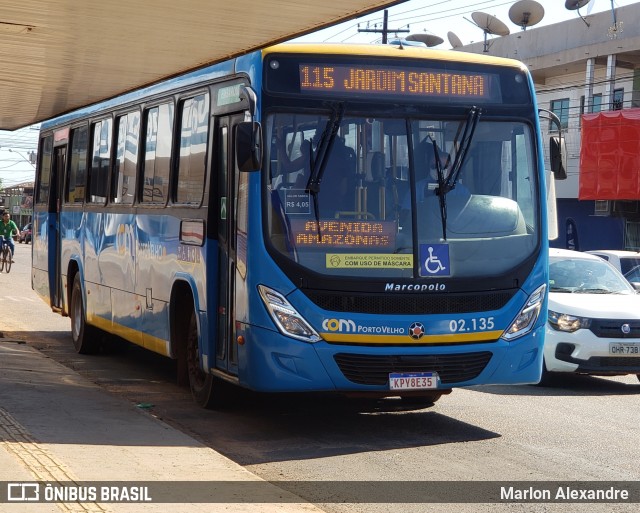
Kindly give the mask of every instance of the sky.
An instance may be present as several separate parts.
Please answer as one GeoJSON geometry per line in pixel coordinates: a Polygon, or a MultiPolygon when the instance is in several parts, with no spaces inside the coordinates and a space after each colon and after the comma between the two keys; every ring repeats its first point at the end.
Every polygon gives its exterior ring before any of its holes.
{"type": "MultiPolygon", "coordinates": [[[[408,33],[397,33],[401,37],[405,37],[409,34],[426,33],[438,36],[443,39],[443,43],[434,48],[447,49],[451,48],[447,35],[449,31],[454,32],[464,45],[484,40],[484,32],[472,22],[471,13],[477,11],[497,17],[514,33],[523,30],[509,19],[509,10],[516,0],[410,0],[388,9],[388,29],[409,29],[408,33]]],[[[0,177],[4,187],[34,180],[34,166],[28,162],[29,153],[37,150],[37,127],[29,127],[12,132],[0,131],[0,177]]],[[[370,43],[381,42],[381,33],[358,32],[358,28],[382,29],[383,10],[365,17],[340,24],[297,39],[297,41],[370,43]]],[[[537,0],[542,6],[545,12],[543,19],[533,28],[578,18],[580,14],[588,19],[588,15],[606,11],[611,12],[612,4],[611,0],[592,0],[578,11],[565,9],[565,0],[537,0]]],[[[640,0],[613,0],[613,7],[619,7],[635,4],[640,8],[640,0]]],[[[396,36],[392,33],[388,33],[389,40],[396,36]]],[[[623,22],[622,28],[624,31],[624,20],[618,18],[617,22],[623,22]]]]}
{"type": "Polygon", "coordinates": [[[6,131],[0,131],[0,177],[3,187],[11,186],[26,182],[30,182],[34,181],[35,173],[35,166],[29,162],[29,153],[37,151],[38,131],[37,125],[33,127],[28,127],[10,132],[6,131]]]}
{"type": "MultiPolygon", "coordinates": [[[[447,35],[449,31],[457,35],[463,45],[484,41],[484,32],[473,23],[471,14],[476,11],[495,16],[506,25],[512,34],[523,29],[511,21],[509,15],[510,8],[517,2],[513,0],[412,0],[388,8],[388,29],[410,29],[409,33],[398,33],[398,37],[405,37],[410,34],[426,33],[438,36],[445,41],[434,48],[441,49],[451,49],[447,35]]],[[[316,42],[327,42],[368,43],[381,42],[381,33],[358,32],[358,29],[382,29],[383,11],[379,12],[298,38],[295,41],[316,42]]],[[[533,28],[578,18],[579,13],[588,20],[588,13],[593,14],[606,11],[611,12],[612,6],[611,0],[592,0],[577,11],[565,9],[565,0],[536,0],[544,8],[544,18],[533,28]]],[[[636,0],[613,0],[613,8],[636,4],[640,7],[640,2],[636,0]]],[[[395,35],[391,32],[387,38],[392,39],[395,35]]]]}

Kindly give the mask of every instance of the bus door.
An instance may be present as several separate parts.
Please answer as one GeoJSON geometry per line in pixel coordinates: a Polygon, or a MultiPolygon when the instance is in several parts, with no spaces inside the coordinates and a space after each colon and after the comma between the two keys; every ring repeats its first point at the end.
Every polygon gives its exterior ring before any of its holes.
{"type": "Polygon", "coordinates": [[[47,260],[49,281],[50,303],[52,307],[57,309],[62,307],[61,261],[60,257],[61,237],[61,200],[66,159],[67,145],[54,147],[50,185],[48,211],[48,255],[47,260]]]}
{"type": "Polygon", "coordinates": [[[234,128],[236,124],[244,120],[244,114],[237,114],[218,118],[217,131],[218,179],[217,190],[218,240],[218,294],[216,360],[216,367],[234,374],[237,372],[237,345],[235,333],[235,284],[237,257],[236,214],[236,207],[239,173],[235,157],[234,147],[234,128]]]}

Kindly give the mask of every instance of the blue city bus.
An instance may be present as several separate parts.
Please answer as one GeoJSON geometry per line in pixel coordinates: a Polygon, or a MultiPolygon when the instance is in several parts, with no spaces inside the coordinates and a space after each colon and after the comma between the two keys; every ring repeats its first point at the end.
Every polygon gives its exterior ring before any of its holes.
{"type": "MultiPolygon", "coordinates": [[[[546,304],[548,230],[544,162],[539,113],[531,77],[521,62],[472,54],[397,45],[325,45],[281,44],[207,67],[49,120],[41,125],[34,208],[32,287],[55,311],[70,317],[72,340],[78,353],[97,352],[106,332],[176,360],[179,380],[189,385],[196,403],[208,408],[223,404],[235,385],[260,392],[325,392],[361,396],[414,398],[429,405],[454,388],[473,385],[537,383],[541,374],[546,304]]],[[[552,170],[560,169],[562,145],[554,138],[552,170]]]]}

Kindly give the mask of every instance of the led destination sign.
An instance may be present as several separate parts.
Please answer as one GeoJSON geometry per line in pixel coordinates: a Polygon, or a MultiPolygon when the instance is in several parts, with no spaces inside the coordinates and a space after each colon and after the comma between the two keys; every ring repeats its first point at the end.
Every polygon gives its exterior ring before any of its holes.
{"type": "Polygon", "coordinates": [[[395,248],[395,239],[396,227],[394,222],[388,221],[373,222],[369,221],[354,221],[320,220],[319,224],[315,221],[291,219],[291,226],[296,246],[301,247],[363,248],[395,248]]]}
{"type": "Polygon", "coordinates": [[[341,65],[299,64],[300,92],[324,92],[365,95],[404,95],[426,97],[456,99],[497,100],[499,95],[499,87],[490,74],[473,72],[436,70],[427,68],[387,66],[383,65],[341,65]]]}

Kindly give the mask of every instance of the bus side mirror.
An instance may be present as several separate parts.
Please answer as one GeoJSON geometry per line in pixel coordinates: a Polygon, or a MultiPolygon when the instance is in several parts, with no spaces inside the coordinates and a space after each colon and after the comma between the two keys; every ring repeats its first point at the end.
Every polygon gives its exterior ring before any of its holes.
{"type": "Polygon", "coordinates": [[[567,155],[565,141],[564,137],[560,136],[550,136],[550,166],[556,180],[563,180],[567,178],[567,155]]]}
{"type": "Polygon", "coordinates": [[[236,159],[237,165],[240,171],[245,172],[254,171],[259,169],[262,161],[261,124],[251,121],[245,121],[236,124],[236,159]]]}

